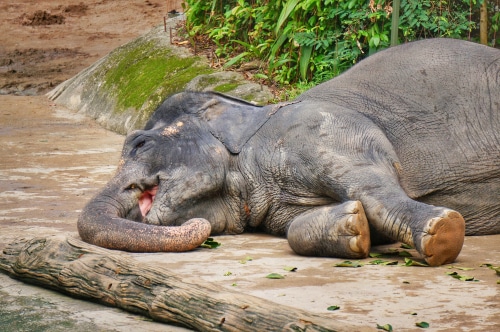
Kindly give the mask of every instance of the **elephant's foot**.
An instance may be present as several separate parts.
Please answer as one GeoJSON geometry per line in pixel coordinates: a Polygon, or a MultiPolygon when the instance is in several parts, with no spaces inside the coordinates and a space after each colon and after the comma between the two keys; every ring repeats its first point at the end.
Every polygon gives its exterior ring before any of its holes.
{"type": "Polygon", "coordinates": [[[371,245],[369,225],[361,203],[360,201],[350,202],[350,206],[346,208],[351,210],[347,212],[351,214],[347,219],[344,224],[338,223],[339,230],[338,231],[340,235],[349,239],[349,248],[353,254],[359,257],[367,257],[369,253],[371,245]]]}
{"type": "Polygon", "coordinates": [[[423,230],[423,234],[420,240],[420,252],[424,257],[427,263],[432,266],[436,266],[451,263],[456,259],[460,252],[464,241],[465,231],[465,222],[460,213],[452,210],[446,209],[440,217],[431,218],[426,224],[423,230]]]}
{"type": "Polygon", "coordinates": [[[300,255],[337,257],[348,258],[363,258],[367,257],[371,246],[369,226],[362,205],[359,201],[350,201],[339,205],[319,208],[299,216],[292,222],[288,230],[287,237],[290,245],[293,250],[300,255]]]}

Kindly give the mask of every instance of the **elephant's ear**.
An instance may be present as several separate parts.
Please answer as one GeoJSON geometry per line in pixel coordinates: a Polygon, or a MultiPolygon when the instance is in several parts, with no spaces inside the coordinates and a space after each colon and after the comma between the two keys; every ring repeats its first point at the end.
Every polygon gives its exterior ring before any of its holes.
{"type": "Polygon", "coordinates": [[[224,144],[229,151],[234,154],[239,153],[244,145],[261,127],[269,118],[272,114],[270,107],[259,107],[241,100],[218,94],[213,93],[211,98],[205,101],[203,105],[198,109],[197,113],[202,120],[206,122],[211,133],[224,144]]]}

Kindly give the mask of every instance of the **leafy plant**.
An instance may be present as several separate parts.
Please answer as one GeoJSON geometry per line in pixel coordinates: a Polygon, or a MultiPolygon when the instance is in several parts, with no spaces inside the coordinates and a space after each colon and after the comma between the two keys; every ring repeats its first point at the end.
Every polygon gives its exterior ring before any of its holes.
{"type": "MultiPolygon", "coordinates": [[[[225,67],[236,66],[243,62],[258,59],[265,64],[260,73],[261,77],[265,77],[270,83],[283,86],[307,81],[316,84],[336,76],[365,57],[389,46],[392,6],[392,0],[273,0],[219,0],[201,1],[187,0],[186,29],[191,37],[202,35],[208,36],[216,46],[215,54],[220,58],[225,59],[225,67]]],[[[477,39],[480,6],[484,0],[458,0],[454,1],[436,0],[411,1],[402,0],[401,5],[398,40],[402,42],[434,37],[448,37],[466,39],[477,39]]],[[[489,1],[489,39],[494,47],[499,44],[497,34],[500,24],[500,13],[494,1],[489,1]]]]}

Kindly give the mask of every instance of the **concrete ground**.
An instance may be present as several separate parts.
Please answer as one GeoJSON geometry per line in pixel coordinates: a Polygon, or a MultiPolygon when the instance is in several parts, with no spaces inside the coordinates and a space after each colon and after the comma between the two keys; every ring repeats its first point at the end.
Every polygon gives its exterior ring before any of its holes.
{"type": "MultiPolygon", "coordinates": [[[[500,235],[466,238],[462,253],[454,264],[435,268],[411,266],[402,266],[405,257],[382,258],[386,261],[397,261],[399,265],[370,265],[376,258],[363,259],[359,268],[335,267],[342,259],[299,257],[292,252],[285,239],[258,234],[214,237],[222,245],[216,249],[201,249],[185,253],[132,254],[135,259],[164,266],[190,280],[200,279],[217,283],[233,291],[265,298],[274,302],[329,315],[333,319],[352,325],[377,329],[377,325],[391,324],[395,331],[419,331],[418,322],[427,322],[431,326],[426,331],[500,331],[500,285],[495,271],[481,264],[500,265],[500,235]],[[464,281],[448,276],[450,272],[473,277],[474,281],[464,281]],[[285,279],[267,279],[269,273],[280,273],[285,279]],[[333,312],[326,309],[331,306],[340,306],[333,312]],[[288,268],[297,268],[292,273],[288,268]]],[[[0,95],[0,251],[16,238],[55,234],[77,237],[76,226],[77,217],[83,206],[111,177],[116,167],[124,137],[105,130],[87,118],[52,104],[43,96],[25,97],[0,95]]],[[[153,322],[147,319],[116,309],[78,300],[14,280],[0,272],[0,331],[132,331],[183,331],[183,329],[153,322]]],[[[390,249],[405,250],[396,245],[374,248],[373,252],[385,252],[390,249]]],[[[408,251],[417,259],[418,255],[412,250],[408,251]]]]}

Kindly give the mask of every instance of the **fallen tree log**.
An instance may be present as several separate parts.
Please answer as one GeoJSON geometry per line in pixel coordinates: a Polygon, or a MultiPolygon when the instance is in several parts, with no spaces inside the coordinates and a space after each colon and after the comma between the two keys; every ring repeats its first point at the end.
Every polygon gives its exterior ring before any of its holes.
{"type": "Polygon", "coordinates": [[[338,331],[353,330],[353,326],[334,321],[328,316],[309,313],[302,310],[277,304],[260,298],[230,291],[207,282],[188,283],[167,269],[155,267],[151,264],[140,263],[127,254],[96,247],[76,239],[57,236],[29,239],[21,239],[10,244],[0,256],[0,268],[12,277],[71,295],[147,316],[154,320],[186,327],[200,331],[338,331]]]}

